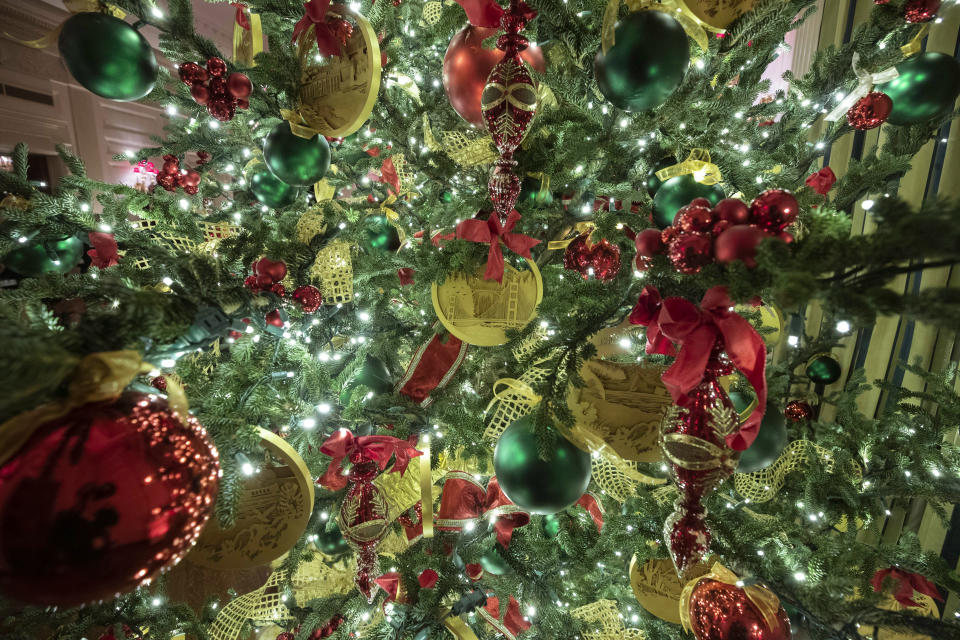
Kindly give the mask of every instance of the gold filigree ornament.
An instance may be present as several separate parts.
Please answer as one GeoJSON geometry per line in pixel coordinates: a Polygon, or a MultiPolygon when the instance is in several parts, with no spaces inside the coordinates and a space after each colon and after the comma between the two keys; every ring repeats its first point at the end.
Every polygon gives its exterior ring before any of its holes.
{"type": "Polygon", "coordinates": [[[237,507],[235,524],[228,529],[223,529],[215,518],[208,524],[188,558],[193,563],[216,569],[243,569],[264,565],[286,553],[298,540],[307,526],[313,509],[314,489],[312,477],[301,457],[285,440],[265,429],[260,429],[261,444],[266,454],[264,464],[252,475],[244,479],[237,507]]]}
{"type": "Polygon", "coordinates": [[[309,273],[312,279],[320,281],[324,305],[333,305],[350,302],[353,298],[353,274],[350,243],[342,241],[332,241],[318,252],[314,263],[311,267],[309,273]]]}
{"type": "Polygon", "coordinates": [[[624,627],[623,617],[617,607],[617,603],[612,600],[603,599],[571,610],[572,615],[586,623],[589,627],[583,633],[585,640],[643,640],[647,637],[641,630],[632,628],[628,629],[624,627]]]}

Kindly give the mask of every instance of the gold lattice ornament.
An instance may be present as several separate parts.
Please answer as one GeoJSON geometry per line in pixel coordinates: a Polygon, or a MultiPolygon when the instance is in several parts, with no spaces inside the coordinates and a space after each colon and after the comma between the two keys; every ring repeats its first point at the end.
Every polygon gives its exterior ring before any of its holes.
{"type": "Polygon", "coordinates": [[[306,245],[310,243],[313,238],[325,232],[327,227],[323,213],[319,208],[312,208],[302,214],[296,225],[296,238],[299,243],[306,245]]]}
{"type": "Polygon", "coordinates": [[[625,628],[622,616],[617,608],[616,602],[612,600],[599,600],[593,603],[573,609],[570,613],[587,624],[587,628],[583,633],[585,640],[643,640],[647,637],[641,630],[632,628],[625,628]]]}
{"type": "MultiPolygon", "coordinates": [[[[796,440],[789,443],[776,461],[768,467],[752,473],[738,473],[734,475],[734,485],[737,492],[744,498],[756,503],[766,502],[774,498],[786,482],[786,478],[791,472],[800,471],[814,464],[820,464],[829,472],[834,471],[835,461],[832,453],[827,449],[809,440],[796,440]]],[[[853,459],[845,469],[849,482],[859,485],[862,480],[862,468],[853,459]]]]}
{"type": "Polygon", "coordinates": [[[440,131],[438,141],[432,130],[428,116],[424,113],[423,127],[425,144],[432,151],[440,151],[445,153],[460,166],[474,166],[491,164],[499,157],[493,147],[489,135],[471,135],[458,131],[440,131]]]}
{"type": "Polygon", "coordinates": [[[237,508],[235,525],[223,530],[215,518],[208,524],[188,558],[191,562],[216,569],[242,569],[265,565],[286,553],[298,540],[308,524],[313,507],[314,494],[312,477],[303,460],[295,450],[280,437],[264,429],[260,429],[261,443],[267,455],[265,463],[252,475],[244,479],[237,508]]]}
{"type": "Polygon", "coordinates": [[[318,252],[314,263],[310,269],[310,277],[320,282],[324,305],[333,305],[350,302],[353,298],[353,275],[352,262],[350,253],[351,245],[343,241],[332,241],[318,252]]]}

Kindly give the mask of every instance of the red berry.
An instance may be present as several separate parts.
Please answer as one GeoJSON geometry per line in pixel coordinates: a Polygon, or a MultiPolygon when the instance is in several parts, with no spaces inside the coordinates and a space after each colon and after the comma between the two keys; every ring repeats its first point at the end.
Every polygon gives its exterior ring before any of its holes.
{"type": "Polygon", "coordinates": [[[267,314],[265,317],[265,322],[270,325],[280,328],[284,327],[284,322],[281,317],[279,310],[275,309],[267,314]]]}
{"type": "Polygon", "coordinates": [[[195,171],[191,170],[182,175],[181,181],[184,186],[190,186],[195,187],[199,185],[201,180],[200,174],[195,171]]]}

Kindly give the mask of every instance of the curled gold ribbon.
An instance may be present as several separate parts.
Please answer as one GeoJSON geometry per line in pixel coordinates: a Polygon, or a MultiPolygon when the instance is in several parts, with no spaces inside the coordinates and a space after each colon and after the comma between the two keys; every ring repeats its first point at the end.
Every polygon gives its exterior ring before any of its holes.
{"type": "Polygon", "coordinates": [[[573,228],[574,235],[566,239],[553,241],[548,242],[547,250],[554,250],[565,249],[571,242],[584,233],[591,233],[595,228],[595,224],[591,221],[586,221],[582,222],[578,222],[573,228]]]}
{"type": "Polygon", "coordinates": [[[922,40],[927,36],[930,27],[930,23],[924,23],[912,39],[906,44],[901,47],[901,52],[905,58],[912,56],[920,52],[922,48],[922,40]]]}
{"type": "Polygon", "coordinates": [[[427,436],[421,444],[423,453],[420,457],[420,477],[422,534],[424,538],[432,538],[434,534],[433,496],[432,487],[431,464],[430,442],[427,436]]]}
{"type": "MultiPolygon", "coordinates": [[[[736,585],[739,579],[734,573],[719,563],[715,563],[709,573],[689,581],[685,586],[681,594],[679,602],[681,625],[685,631],[689,631],[691,627],[690,620],[690,599],[695,588],[699,581],[707,579],[714,580],[731,585],[736,585]]],[[[779,627],[777,616],[780,606],[779,600],[773,592],[759,585],[750,585],[742,588],[750,602],[759,610],[771,632],[779,627]]]]}
{"type": "MultiPolygon", "coordinates": [[[[489,411],[496,402],[508,399],[508,393],[512,392],[520,396],[530,406],[535,405],[541,401],[541,396],[535,392],[529,384],[519,379],[507,378],[502,378],[495,381],[493,387],[493,397],[485,409],[485,413],[489,411]]],[[[509,398],[511,400],[516,400],[513,398],[509,398]]]]}
{"type": "MultiPolygon", "coordinates": [[[[127,15],[119,7],[109,4],[102,5],[98,0],[64,0],[64,7],[73,14],[87,12],[100,12],[102,7],[105,13],[122,20],[127,15]]],[[[4,35],[11,40],[28,47],[40,49],[48,47],[57,42],[65,20],[59,24],[51,31],[37,39],[29,40],[22,40],[5,32],[4,35]]]]}
{"type": "Polygon", "coordinates": [[[240,26],[234,18],[233,41],[233,61],[243,63],[249,66],[255,66],[255,56],[263,51],[263,35],[260,15],[250,11],[248,17],[250,27],[249,31],[240,26]],[[245,36],[249,36],[249,42],[245,42],[245,36]]]}
{"type": "MultiPolygon", "coordinates": [[[[662,3],[651,0],[624,0],[631,12],[650,10],[660,11],[673,17],[681,26],[690,38],[694,40],[705,53],[710,46],[704,27],[716,31],[701,21],[682,4],[669,0],[662,3]]],[[[615,43],[614,32],[621,0],[609,0],[603,15],[601,30],[601,46],[604,56],[615,43]]]]}
{"type": "Polygon", "coordinates": [[[311,127],[300,113],[296,110],[282,109],[280,111],[283,119],[288,121],[291,132],[295,135],[302,138],[310,139],[319,134],[319,131],[311,127]]]}
{"type": "Polygon", "coordinates": [[[719,167],[711,162],[711,158],[708,150],[700,148],[693,148],[685,160],[675,165],[657,171],[655,175],[660,181],[665,181],[671,178],[683,175],[693,175],[694,179],[701,184],[710,185],[719,183],[722,179],[719,167]]]}

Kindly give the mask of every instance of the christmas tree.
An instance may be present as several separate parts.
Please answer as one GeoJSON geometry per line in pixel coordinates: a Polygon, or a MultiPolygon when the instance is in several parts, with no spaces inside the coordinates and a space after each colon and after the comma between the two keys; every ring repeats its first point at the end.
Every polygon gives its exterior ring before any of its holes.
{"type": "Polygon", "coordinates": [[[48,195],[28,180],[28,148],[16,146],[11,171],[0,173],[0,256],[7,285],[0,292],[0,334],[6,351],[0,373],[0,585],[3,638],[405,639],[546,638],[753,639],[960,638],[960,625],[936,604],[960,587],[954,568],[913,534],[880,536],[895,504],[920,501],[946,522],[959,494],[957,369],[901,364],[913,384],[868,380],[862,361],[843,354],[885,320],[953,331],[960,329],[960,297],[947,276],[910,288],[903,280],[960,263],[960,207],[947,199],[898,197],[899,182],[931,141],[947,137],[960,87],[960,62],[929,45],[938,31],[954,39],[958,28],[935,0],[860,1],[857,26],[774,92],[763,71],[787,49],[784,36],[813,17],[816,0],[663,1],[524,0],[364,0],[341,6],[321,0],[249,0],[236,4],[233,51],[220,51],[195,25],[190,0],[67,1],[71,14],[55,36],[75,82],[102,97],[159,104],[171,115],[163,139],[122,159],[163,164],[150,190],[92,180],[79,157],[60,151],[71,172],[48,195]],[[860,149],[841,171],[829,168],[829,150],[853,138],[860,149]],[[159,30],[163,65],[137,30],[146,24],[159,30]]]}

